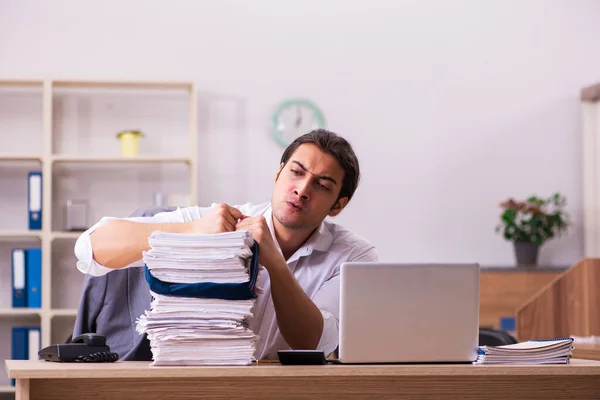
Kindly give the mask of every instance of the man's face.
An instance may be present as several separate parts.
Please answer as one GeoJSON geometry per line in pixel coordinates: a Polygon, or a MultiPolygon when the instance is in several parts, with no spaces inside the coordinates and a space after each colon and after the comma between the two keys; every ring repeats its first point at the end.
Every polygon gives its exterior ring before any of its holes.
{"type": "Polygon", "coordinates": [[[276,176],[272,200],[273,215],[281,225],[289,229],[300,230],[312,230],[320,224],[327,215],[334,216],[338,214],[346,204],[348,199],[345,197],[336,202],[338,196],[341,189],[344,172],[337,160],[332,156],[321,151],[315,144],[302,144],[296,150],[285,165],[282,164],[276,176]]]}

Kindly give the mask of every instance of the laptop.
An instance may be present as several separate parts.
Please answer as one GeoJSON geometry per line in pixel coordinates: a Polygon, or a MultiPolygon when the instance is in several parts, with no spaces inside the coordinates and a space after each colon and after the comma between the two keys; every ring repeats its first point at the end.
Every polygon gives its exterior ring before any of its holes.
{"type": "Polygon", "coordinates": [[[470,363],[476,360],[479,334],[479,264],[410,264],[375,262],[346,262],[341,265],[340,324],[339,363],[470,363]]]}

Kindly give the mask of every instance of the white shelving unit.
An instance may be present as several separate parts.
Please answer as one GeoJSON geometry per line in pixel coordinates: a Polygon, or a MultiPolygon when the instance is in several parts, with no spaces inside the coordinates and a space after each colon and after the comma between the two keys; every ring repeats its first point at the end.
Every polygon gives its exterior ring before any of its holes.
{"type": "MultiPolygon", "coordinates": [[[[40,246],[42,250],[42,309],[10,308],[10,304],[0,303],[0,326],[22,319],[28,322],[39,317],[42,348],[53,343],[52,332],[58,328],[52,323],[67,325],[64,321],[74,322],[76,311],[74,299],[79,297],[83,275],[75,270],[74,259],[71,268],[65,271],[52,270],[57,246],[72,247],[81,232],[64,232],[57,222],[57,213],[62,204],[57,204],[57,199],[62,198],[59,171],[70,180],[75,180],[81,171],[119,175],[119,167],[127,171],[137,168],[143,171],[149,168],[165,168],[170,165],[185,168],[188,174],[186,183],[187,205],[197,204],[197,172],[198,154],[196,88],[193,82],[142,81],[44,80],[0,79],[0,91],[34,90],[40,93],[41,132],[36,132],[41,139],[41,145],[29,154],[25,148],[14,151],[0,150],[0,171],[12,165],[37,165],[43,176],[42,211],[42,231],[28,231],[26,222],[22,227],[4,226],[0,221],[0,243],[6,251],[13,243],[21,245],[40,246]],[[171,132],[165,129],[163,137],[154,140],[162,140],[149,152],[144,152],[140,145],[140,156],[122,157],[119,151],[109,152],[102,150],[94,135],[95,126],[102,125],[104,115],[113,112],[112,105],[102,108],[88,98],[98,91],[104,96],[126,96],[115,101],[115,107],[128,101],[132,104],[145,96],[178,96],[179,100],[165,103],[167,108],[171,107],[178,116],[184,117],[182,124],[187,126],[187,132],[178,132],[179,148],[183,150],[171,155],[165,151],[165,143],[169,143],[171,132]],[[70,142],[77,142],[82,130],[87,130],[89,144],[87,149],[77,149],[61,136],[60,130],[72,128],[73,122],[59,114],[63,106],[90,116],[95,112],[94,121],[86,126],[79,121],[70,142]],[[71,293],[69,279],[74,277],[81,280],[75,287],[77,293],[71,293]],[[70,290],[67,308],[61,299],[70,290]],[[184,111],[177,105],[187,103],[184,111]]],[[[10,278],[10,258],[0,260],[0,268],[8,269],[1,276],[10,278]]],[[[3,114],[0,109],[0,135],[7,135],[2,130],[2,116],[8,116],[12,120],[15,113],[7,111],[3,114]]],[[[0,392],[12,392],[13,388],[0,380],[0,392]]],[[[115,201],[128,195],[116,190],[115,201]]],[[[126,121],[135,125],[139,112],[126,121]]],[[[23,213],[26,213],[26,197],[22,197],[23,213]]],[[[0,342],[0,346],[10,346],[9,339],[0,342]]],[[[8,103],[11,111],[17,110],[12,101],[8,103]]],[[[122,127],[122,129],[137,129],[139,125],[122,127]]],[[[118,210],[123,214],[130,213],[132,209],[118,210]]],[[[112,141],[116,142],[114,136],[117,132],[111,131],[112,141]]],[[[0,193],[0,204],[5,201],[0,193]]],[[[19,166],[24,171],[31,168],[19,166]]]]}

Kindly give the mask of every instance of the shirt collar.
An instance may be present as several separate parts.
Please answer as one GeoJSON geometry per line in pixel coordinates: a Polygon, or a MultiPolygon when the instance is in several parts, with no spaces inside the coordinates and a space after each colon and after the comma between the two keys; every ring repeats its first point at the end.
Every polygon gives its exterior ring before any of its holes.
{"type": "MultiPolygon", "coordinates": [[[[289,263],[295,261],[301,257],[310,255],[314,251],[326,252],[330,248],[333,241],[333,235],[323,221],[319,226],[311,235],[308,239],[287,261],[289,263]]],[[[272,236],[277,247],[281,250],[277,241],[273,225],[272,206],[269,204],[263,215],[266,220],[272,236]]]]}

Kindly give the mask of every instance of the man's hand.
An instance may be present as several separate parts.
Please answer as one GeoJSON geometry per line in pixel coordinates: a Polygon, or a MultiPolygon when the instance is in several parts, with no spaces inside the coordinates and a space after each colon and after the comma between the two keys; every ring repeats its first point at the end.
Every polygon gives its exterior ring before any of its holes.
{"type": "Polygon", "coordinates": [[[268,227],[265,217],[261,216],[255,217],[246,217],[236,224],[235,231],[247,230],[251,232],[255,241],[259,246],[259,263],[268,269],[282,263],[285,264],[285,260],[276,245],[268,227]]]}
{"type": "Polygon", "coordinates": [[[242,213],[237,209],[226,204],[222,203],[214,207],[206,214],[199,219],[191,222],[189,224],[185,229],[186,233],[199,234],[210,234],[236,231],[236,226],[238,219],[242,217],[242,213]]]}

